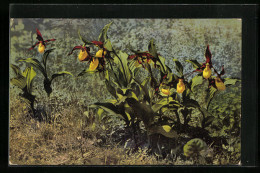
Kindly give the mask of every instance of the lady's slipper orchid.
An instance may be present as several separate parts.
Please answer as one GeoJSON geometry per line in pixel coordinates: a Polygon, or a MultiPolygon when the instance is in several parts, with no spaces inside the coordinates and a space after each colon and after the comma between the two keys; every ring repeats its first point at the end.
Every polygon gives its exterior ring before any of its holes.
{"type": "Polygon", "coordinates": [[[226,89],[225,85],[221,78],[217,77],[215,79],[215,84],[217,89],[222,91],[226,89]]]}
{"type": "Polygon", "coordinates": [[[211,68],[213,68],[211,59],[212,57],[212,55],[209,49],[209,45],[207,45],[207,48],[205,54],[206,62],[202,64],[202,66],[198,68],[194,71],[192,72],[203,72],[203,77],[206,79],[210,78],[211,74],[211,68]]]}
{"type": "Polygon", "coordinates": [[[208,64],[207,62],[206,67],[203,71],[203,77],[206,79],[210,78],[212,71],[211,71],[209,63],[208,64]]]}
{"type": "Polygon", "coordinates": [[[107,53],[107,51],[103,49],[99,50],[96,52],[96,53],[95,57],[100,58],[104,57],[107,53]]]}
{"type": "Polygon", "coordinates": [[[81,61],[89,61],[91,58],[90,51],[89,53],[90,49],[89,47],[81,46],[75,46],[72,50],[68,55],[71,55],[72,54],[74,50],[80,49],[80,54],[79,52],[78,59],[81,61]]]}
{"type": "Polygon", "coordinates": [[[224,81],[225,80],[220,77],[225,74],[224,66],[222,66],[222,70],[220,74],[214,69],[214,71],[217,75],[215,78],[210,80],[209,83],[209,87],[213,86],[215,88],[222,91],[226,89],[224,82],[224,81]]]}
{"type": "Polygon", "coordinates": [[[99,62],[98,58],[94,57],[93,58],[89,66],[89,70],[92,71],[96,70],[97,66],[98,68],[99,62]]]}
{"type": "Polygon", "coordinates": [[[46,47],[46,43],[51,41],[55,41],[57,39],[53,39],[45,40],[43,39],[42,35],[38,29],[36,28],[37,35],[36,39],[39,41],[37,42],[30,48],[28,49],[30,50],[34,49],[35,46],[39,45],[38,47],[38,51],[39,53],[43,53],[44,52],[46,47]]]}
{"type": "Polygon", "coordinates": [[[185,89],[184,79],[180,78],[178,83],[177,86],[177,92],[181,94],[181,92],[182,94],[185,89]]]}

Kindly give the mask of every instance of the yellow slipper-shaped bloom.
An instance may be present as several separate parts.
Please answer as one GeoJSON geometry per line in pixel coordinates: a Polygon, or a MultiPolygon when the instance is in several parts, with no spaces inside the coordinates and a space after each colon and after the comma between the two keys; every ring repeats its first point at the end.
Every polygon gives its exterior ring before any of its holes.
{"type": "Polygon", "coordinates": [[[81,50],[78,56],[78,59],[81,61],[83,61],[87,58],[88,54],[86,50],[81,51],[83,50],[81,50]]]}
{"type": "Polygon", "coordinates": [[[38,47],[38,51],[39,53],[43,53],[45,49],[45,46],[40,42],[38,47]]]}
{"type": "Polygon", "coordinates": [[[98,66],[99,62],[98,58],[93,58],[93,59],[90,64],[89,69],[91,71],[97,70],[96,69],[98,66]]]}
{"type": "Polygon", "coordinates": [[[161,89],[161,92],[166,95],[170,95],[170,90],[168,89],[161,89]]]}
{"type": "Polygon", "coordinates": [[[212,72],[210,68],[208,63],[207,62],[206,67],[203,71],[203,77],[206,79],[210,78],[212,72]]]}
{"type": "Polygon", "coordinates": [[[95,57],[100,58],[103,56],[101,55],[106,55],[108,53],[102,49],[98,51],[97,50],[95,57]],[[103,52],[104,52],[104,53],[103,54],[103,52]]]}
{"type": "Polygon", "coordinates": [[[185,85],[183,81],[183,79],[179,79],[179,81],[177,85],[177,92],[181,94],[181,92],[182,94],[185,89],[185,85]]]}
{"type": "Polygon", "coordinates": [[[222,90],[222,91],[226,89],[225,85],[219,77],[216,77],[215,80],[215,84],[218,90],[222,90]]]}

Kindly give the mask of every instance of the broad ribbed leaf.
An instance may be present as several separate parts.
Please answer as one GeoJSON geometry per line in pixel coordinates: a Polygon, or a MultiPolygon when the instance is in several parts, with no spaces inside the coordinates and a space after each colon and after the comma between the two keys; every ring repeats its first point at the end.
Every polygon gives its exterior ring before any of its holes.
{"type": "Polygon", "coordinates": [[[202,76],[198,76],[198,75],[192,78],[191,90],[193,91],[194,87],[203,83],[203,77],[202,76]]]}
{"type": "MultiPolygon", "coordinates": [[[[128,66],[128,60],[127,62],[128,56],[128,54],[124,52],[120,51],[118,51],[114,56],[113,54],[114,58],[114,61],[118,66],[124,78],[124,79],[127,83],[128,84],[130,84],[132,77],[131,73],[128,66]]],[[[122,80],[123,80],[123,79],[119,79],[122,80]]]]}
{"type": "Polygon", "coordinates": [[[12,68],[16,75],[17,76],[22,76],[22,73],[19,67],[13,64],[11,64],[11,68],[12,68]]]}
{"type": "Polygon", "coordinates": [[[65,71],[61,71],[61,72],[56,73],[52,75],[51,80],[51,81],[57,77],[66,75],[70,75],[73,76],[73,74],[69,72],[65,71]]]}
{"type": "Polygon", "coordinates": [[[26,78],[22,77],[24,78],[12,78],[10,82],[12,83],[10,84],[12,84],[20,88],[20,89],[24,89],[26,86],[26,78]]]}
{"type": "Polygon", "coordinates": [[[218,90],[216,88],[212,87],[209,88],[208,97],[210,101],[215,95],[218,90]]]}
{"type": "Polygon", "coordinates": [[[36,76],[36,72],[32,69],[34,68],[32,67],[29,68],[29,67],[26,69],[24,70],[27,71],[26,76],[26,81],[27,89],[28,93],[31,93],[32,89],[32,82],[35,76],[36,76]]]}
{"type": "Polygon", "coordinates": [[[180,106],[179,102],[175,100],[171,97],[165,97],[161,99],[155,103],[152,107],[153,111],[156,112],[157,112],[162,108],[166,106],[169,108],[171,108],[176,107],[176,108],[180,106]]]}
{"type": "Polygon", "coordinates": [[[180,77],[183,76],[183,67],[181,63],[176,59],[173,59],[173,60],[175,63],[175,68],[180,77]]]}
{"type": "Polygon", "coordinates": [[[46,72],[46,68],[47,60],[49,56],[49,55],[55,48],[54,49],[50,49],[45,51],[43,55],[43,58],[42,61],[46,72]]]}
{"type": "Polygon", "coordinates": [[[43,74],[46,79],[47,77],[47,73],[46,73],[44,68],[38,60],[34,58],[29,58],[25,59],[21,59],[20,61],[23,61],[32,65],[38,69],[43,74]]]}
{"type": "Polygon", "coordinates": [[[201,66],[201,64],[196,60],[187,60],[185,61],[191,63],[194,69],[200,68],[201,66]]]}

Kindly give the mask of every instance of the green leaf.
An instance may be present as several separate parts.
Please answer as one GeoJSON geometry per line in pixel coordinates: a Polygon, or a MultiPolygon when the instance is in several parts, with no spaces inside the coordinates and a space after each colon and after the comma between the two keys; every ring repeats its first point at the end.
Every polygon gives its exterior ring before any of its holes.
{"type": "Polygon", "coordinates": [[[165,97],[161,99],[155,103],[152,107],[153,111],[156,112],[157,112],[162,108],[166,106],[169,108],[176,108],[180,106],[179,102],[175,100],[171,97],[165,97]]]}
{"type": "Polygon", "coordinates": [[[29,58],[25,59],[22,59],[18,61],[23,61],[32,65],[38,69],[43,74],[45,78],[49,78],[47,76],[47,74],[44,68],[38,60],[33,58],[29,58]]]}
{"type": "Polygon", "coordinates": [[[77,77],[84,76],[82,75],[89,74],[93,74],[99,71],[97,70],[93,71],[88,69],[85,69],[77,75],[77,77]]]}
{"type": "Polygon", "coordinates": [[[151,106],[146,104],[147,103],[141,103],[135,99],[133,98],[126,98],[126,101],[131,108],[132,108],[134,113],[135,113],[135,116],[142,120],[144,122],[145,126],[149,126],[153,122],[154,118],[157,114],[152,110],[151,106]]]}
{"type": "Polygon", "coordinates": [[[99,36],[98,41],[104,42],[108,39],[107,32],[110,26],[113,22],[108,23],[110,24],[105,25],[101,32],[99,36]]]}
{"type": "Polygon", "coordinates": [[[109,39],[106,39],[105,43],[104,41],[104,47],[109,51],[113,51],[113,49],[111,41],[109,39]]]}
{"type": "Polygon", "coordinates": [[[73,74],[69,72],[65,71],[63,71],[53,74],[50,81],[51,81],[57,77],[67,75],[65,74],[73,76],[73,74]]]}
{"type": "Polygon", "coordinates": [[[200,108],[200,106],[198,102],[196,100],[187,98],[188,99],[184,100],[183,105],[187,107],[200,108]]]}
{"type": "Polygon", "coordinates": [[[225,78],[224,80],[224,84],[227,85],[234,85],[237,83],[235,82],[241,81],[237,79],[225,78]]]}
{"type": "Polygon", "coordinates": [[[191,63],[194,69],[200,68],[201,66],[201,64],[196,60],[187,60],[185,61],[191,63]]]}
{"type": "Polygon", "coordinates": [[[28,93],[31,93],[32,85],[32,81],[33,79],[36,75],[36,73],[33,69],[33,67],[29,67],[25,69],[24,73],[26,76],[26,84],[28,93]]]}
{"type": "Polygon", "coordinates": [[[193,157],[201,155],[201,153],[203,150],[207,150],[208,148],[206,143],[202,140],[198,138],[194,138],[196,139],[193,139],[189,141],[184,145],[183,150],[185,156],[188,157],[193,157]]]}
{"type": "Polygon", "coordinates": [[[96,104],[89,106],[92,107],[97,107],[101,108],[108,113],[108,114],[117,116],[124,119],[125,120],[127,120],[127,114],[126,116],[125,111],[120,109],[120,106],[117,106],[111,103],[94,103],[96,104]]]}
{"type": "Polygon", "coordinates": [[[47,60],[49,55],[55,48],[54,49],[50,49],[45,51],[43,55],[43,59],[42,59],[45,70],[46,72],[46,68],[47,60]]]}
{"type": "Polygon", "coordinates": [[[83,44],[92,44],[92,43],[88,41],[84,38],[82,36],[80,33],[80,30],[78,30],[78,35],[81,41],[85,43],[83,44]]]}
{"type": "Polygon", "coordinates": [[[22,76],[22,73],[19,67],[13,64],[11,64],[11,68],[12,68],[16,75],[17,76],[22,76]]]}
{"type": "Polygon", "coordinates": [[[176,59],[173,59],[173,60],[175,63],[175,68],[180,77],[183,76],[183,67],[181,63],[176,59]]]}
{"type": "MultiPolygon", "coordinates": [[[[128,60],[128,54],[122,51],[118,51],[117,53],[116,51],[114,55],[113,53],[114,58],[114,62],[118,65],[120,71],[121,71],[123,77],[124,78],[119,80],[125,80],[125,81],[127,85],[130,84],[130,83],[132,79],[132,75],[129,68],[127,58],[128,60]]],[[[126,85],[125,87],[127,87],[126,85]]]]}
{"type": "Polygon", "coordinates": [[[171,138],[177,138],[178,136],[177,132],[172,129],[169,125],[157,126],[159,125],[154,125],[149,127],[148,126],[147,131],[148,135],[156,134],[160,134],[166,137],[171,138]]]}
{"type": "Polygon", "coordinates": [[[11,83],[12,84],[20,88],[20,89],[24,89],[26,86],[26,76],[23,75],[19,67],[15,65],[11,64],[11,68],[12,68],[16,75],[16,77],[11,79],[10,81],[11,83]]]}
{"type": "Polygon", "coordinates": [[[20,89],[24,89],[26,86],[26,78],[22,77],[24,78],[12,78],[10,82],[12,83],[10,84],[12,84],[20,88],[20,89]]]}
{"type": "Polygon", "coordinates": [[[146,101],[150,102],[150,98],[151,100],[149,93],[147,86],[147,85],[149,81],[149,80],[147,77],[142,83],[135,79],[134,80],[139,86],[140,88],[140,92],[144,94],[144,100],[143,98],[144,102],[146,101]]]}
{"type": "Polygon", "coordinates": [[[100,122],[102,118],[101,117],[104,111],[104,110],[100,108],[101,109],[98,109],[97,113],[99,118],[99,122],[100,122]]]}
{"type": "Polygon", "coordinates": [[[202,76],[198,76],[198,75],[192,78],[191,90],[193,91],[194,87],[198,85],[201,85],[203,82],[203,77],[202,76]]]}
{"type": "Polygon", "coordinates": [[[156,48],[154,41],[154,39],[151,39],[148,46],[149,53],[156,58],[158,57],[157,51],[156,48]]]}
{"type": "Polygon", "coordinates": [[[165,64],[165,58],[161,56],[158,56],[159,59],[156,63],[156,65],[158,65],[161,72],[164,72],[162,73],[167,74],[167,68],[165,64]]]}
{"type": "Polygon", "coordinates": [[[115,88],[111,85],[109,81],[106,79],[105,81],[106,87],[110,94],[116,98],[117,98],[116,92],[115,88]]]}

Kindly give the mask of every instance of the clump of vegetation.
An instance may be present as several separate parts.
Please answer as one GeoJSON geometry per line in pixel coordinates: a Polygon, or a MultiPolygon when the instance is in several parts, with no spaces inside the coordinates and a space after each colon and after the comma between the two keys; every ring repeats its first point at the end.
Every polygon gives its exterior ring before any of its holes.
{"type": "MultiPolygon", "coordinates": [[[[98,75],[106,87],[112,98],[102,102],[97,102],[90,105],[79,105],[77,99],[61,109],[57,106],[54,111],[48,113],[50,117],[56,117],[51,121],[38,121],[34,119],[22,119],[23,115],[30,114],[26,109],[21,110],[23,103],[15,100],[20,107],[11,107],[11,139],[19,139],[19,143],[15,146],[11,143],[10,150],[12,162],[19,164],[85,164],[96,165],[161,164],[237,164],[240,159],[240,107],[241,103],[239,95],[229,92],[233,88],[240,95],[240,91],[236,85],[241,80],[237,79],[223,78],[225,71],[223,66],[219,74],[211,60],[212,56],[208,45],[205,52],[205,62],[201,63],[194,59],[186,60],[187,63],[191,63],[194,69],[184,74],[184,66],[178,59],[174,58],[175,70],[165,64],[165,58],[158,53],[154,39],[150,40],[147,51],[140,51],[128,46],[130,54],[114,48],[107,34],[108,29],[112,23],[108,23],[103,29],[97,40],[89,41],[78,32],[79,38],[83,42],[83,46],[75,46],[69,54],[78,49],[80,50],[78,57],[80,62],[89,64],[82,72],[77,75],[78,80],[82,79],[85,74],[98,75]],[[27,133],[17,132],[17,128],[28,131],[27,133]],[[189,75],[196,75],[189,80],[189,75]],[[230,104],[231,100],[235,102],[230,104]]],[[[71,73],[64,71],[54,74],[48,79],[46,64],[48,55],[53,49],[47,51],[44,46],[43,55],[43,66],[37,59],[31,58],[21,60],[36,67],[44,76],[44,88],[48,95],[52,92],[51,81],[58,76],[71,73]]],[[[16,75],[20,74],[17,69],[12,66],[16,71],[16,75]]],[[[22,90],[26,85],[19,86],[22,90]]]]}

